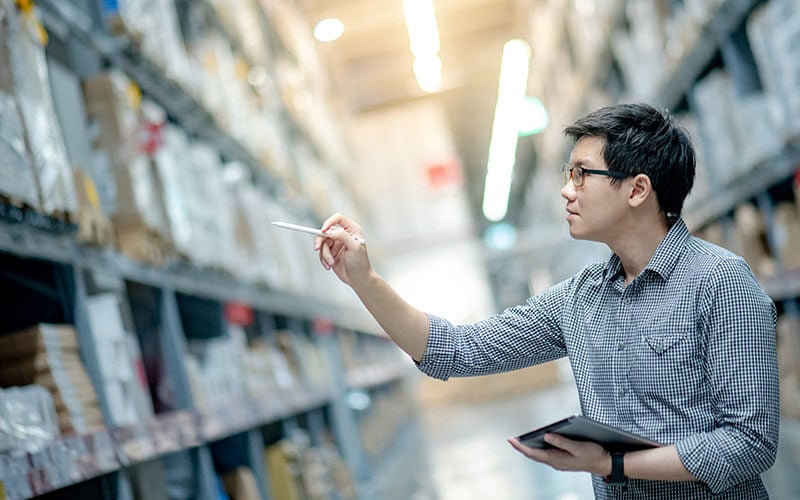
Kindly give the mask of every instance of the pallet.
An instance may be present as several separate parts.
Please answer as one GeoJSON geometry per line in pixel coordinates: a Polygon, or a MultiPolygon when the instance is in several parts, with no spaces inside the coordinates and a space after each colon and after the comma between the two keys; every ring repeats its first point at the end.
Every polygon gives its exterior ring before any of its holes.
{"type": "Polygon", "coordinates": [[[39,230],[61,234],[70,232],[74,230],[74,226],[72,222],[73,216],[68,212],[61,212],[46,214],[35,207],[16,198],[10,197],[6,195],[0,194],[0,221],[7,223],[16,224],[23,223],[39,230]]]}

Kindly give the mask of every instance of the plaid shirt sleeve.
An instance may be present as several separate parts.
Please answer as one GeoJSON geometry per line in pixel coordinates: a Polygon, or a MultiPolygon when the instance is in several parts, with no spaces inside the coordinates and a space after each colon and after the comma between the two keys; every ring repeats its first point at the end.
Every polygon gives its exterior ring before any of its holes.
{"type": "Polygon", "coordinates": [[[691,435],[677,442],[676,446],[679,456],[687,470],[716,493],[729,489],[743,480],[757,476],[774,464],[778,442],[779,410],[775,328],[776,312],[774,304],[761,290],[749,268],[742,259],[726,259],[721,261],[710,276],[700,304],[707,349],[705,374],[712,389],[712,411],[718,424],[709,432],[691,435]]]}
{"type": "Polygon", "coordinates": [[[427,348],[418,367],[421,371],[432,377],[445,380],[452,376],[460,377],[492,374],[519,369],[557,359],[566,355],[564,340],[560,327],[560,317],[570,296],[574,279],[569,279],[550,288],[538,296],[528,299],[526,304],[510,308],[501,313],[471,325],[455,325],[443,318],[429,314],[429,336],[427,348]]]}

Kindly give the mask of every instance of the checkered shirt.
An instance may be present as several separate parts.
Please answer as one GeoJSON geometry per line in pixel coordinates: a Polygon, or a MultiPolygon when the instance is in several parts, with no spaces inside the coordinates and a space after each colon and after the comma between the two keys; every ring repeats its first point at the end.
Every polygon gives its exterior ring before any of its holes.
{"type": "Polygon", "coordinates": [[[605,262],[588,265],[581,272],[517,306],[472,325],[456,325],[431,314],[429,342],[418,368],[429,376],[445,380],[452,376],[485,375],[519,369],[568,356],[575,376],[582,413],[589,417],[663,443],[675,445],[682,463],[700,482],[673,482],[630,479],[625,488],[606,484],[601,476],[592,477],[596,498],[677,499],[752,499],[769,497],[759,476],[775,462],[779,427],[779,406],[774,303],[762,290],[744,260],[726,250],[691,236],[681,219],[666,234],[644,271],[626,287],[619,257],[613,255],[605,262]]]}

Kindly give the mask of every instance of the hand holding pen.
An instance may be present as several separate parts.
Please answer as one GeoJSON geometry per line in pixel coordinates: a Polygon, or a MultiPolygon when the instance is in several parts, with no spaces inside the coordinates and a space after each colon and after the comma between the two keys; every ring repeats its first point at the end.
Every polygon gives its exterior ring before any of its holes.
{"type": "Polygon", "coordinates": [[[333,270],[340,279],[345,283],[352,286],[354,281],[368,277],[371,271],[371,265],[367,256],[365,240],[360,225],[340,214],[335,214],[327,219],[319,229],[285,223],[272,223],[279,227],[317,235],[314,242],[314,250],[319,252],[320,264],[327,270],[333,270]]]}

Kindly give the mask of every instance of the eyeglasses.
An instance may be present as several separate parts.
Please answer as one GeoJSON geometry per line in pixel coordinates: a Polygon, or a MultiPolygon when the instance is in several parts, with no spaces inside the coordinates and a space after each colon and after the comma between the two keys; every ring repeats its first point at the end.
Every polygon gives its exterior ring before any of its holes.
{"type": "Polygon", "coordinates": [[[602,175],[614,178],[621,179],[632,176],[633,175],[621,171],[599,170],[588,169],[578,166],[574,166],[568,163],[562,164],[562,173],[565,186],[571,179],[575,187],[580,187],[583,185],[585,177],[588,174],[602,175]]]}

